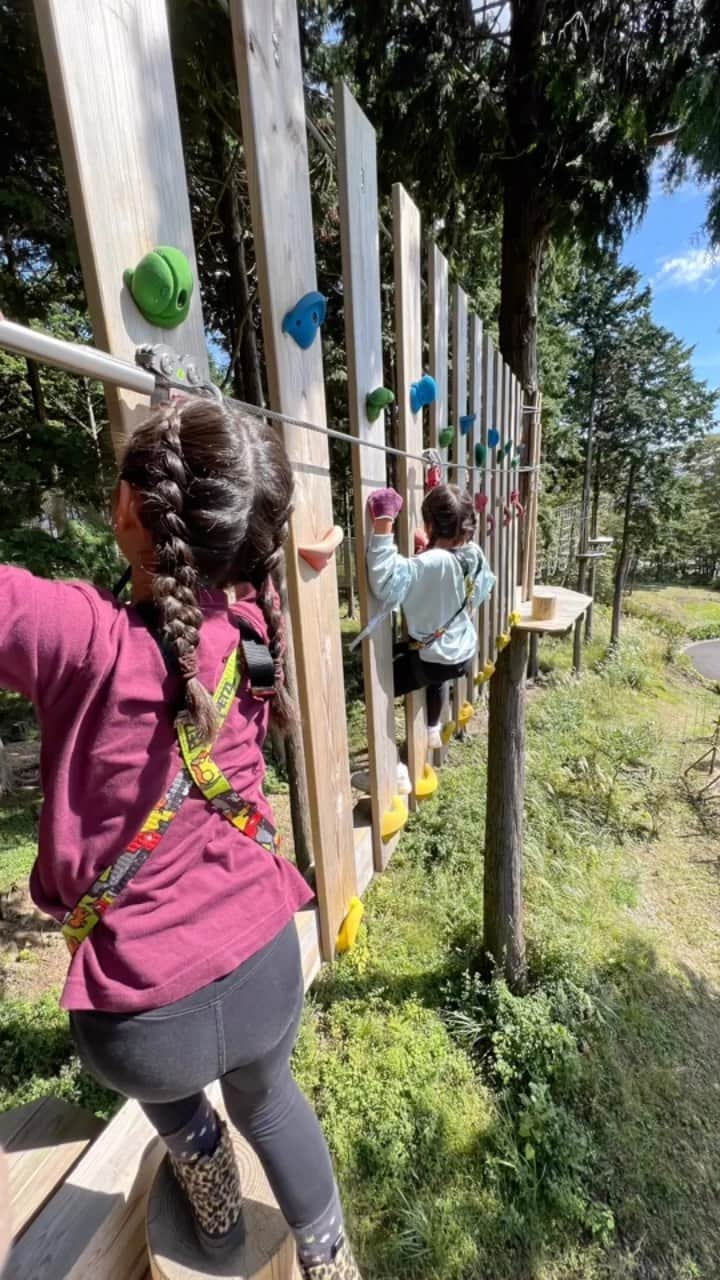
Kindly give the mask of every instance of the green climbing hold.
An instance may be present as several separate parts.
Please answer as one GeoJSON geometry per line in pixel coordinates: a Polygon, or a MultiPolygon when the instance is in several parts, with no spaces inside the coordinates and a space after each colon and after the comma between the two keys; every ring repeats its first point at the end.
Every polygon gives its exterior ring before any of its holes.
{"type": "Polygon", "coordinates": [[[453,442],[455,435],[454,429],[451,426],[439,432],[438,441],[440,448],[448,448],[453,442]]]}
{"type": "Polygon", "coordinates": [[[193,287],[192,271],[186,255],[179,249],[169,246],[159,246],[144,256],[135,269],[126,269],[123,278],[139,310],[148,322],[164,329],[174,328],[187,318],[193,287]]]}
{"type": "Polygon", "coordinates": [[[509,455],[513,448],[513,440],[508,440],[503,447],[503,452],[506,457],[509,455]]]}
{"type": "Polygon", "coordinates": [[[476,443],[474,451],[475,462],[476,466],[480,467],[485,465],[487,457],[487,447],[481,443],[476,443]]]}
{"type": "Polygon", "coordinates": [[[375,422],[383,411],[390,405],[394,403],[395,397],[393,392],[389,389],[381,386],[368,394],[366,398],[366,411],[367,417],[370,422],[375,422]]]}

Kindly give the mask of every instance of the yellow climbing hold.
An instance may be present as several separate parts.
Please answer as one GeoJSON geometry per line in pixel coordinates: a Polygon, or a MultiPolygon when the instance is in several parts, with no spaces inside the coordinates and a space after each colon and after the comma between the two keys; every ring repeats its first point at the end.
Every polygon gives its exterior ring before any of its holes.
{"type": "Polygon", "coordinates": [[[395,794],[392,799],[391,806],[382,816],[381,825],[381,835],[383,840],[388,840],[400,830],[406,823],[408,819],[408,809],[403,799],[399,794],[395,794]]]}
{"type": "Polygon", "coordinates": [[[464,701],[460,708],[458,715],[458,725],[461,730],[463,730],[472,718],[474,713],[474,709],[472,705],[469,701],[464,701]]]}
{"type": "Polygon", "coordinates": [[[502,633],[498,635],[496,642],[496,647],[498,651],[502,651],[510,642],[511,637],[509,633],[502,633]]]}
{"type": "Polygon", "coordinates": [[[418,798],[426,798],[432,795],[437,790],[438,784],[437,774],[430,764],[425,763],[423,775],[418,781],[415,788],[415,793],[418,798]]]}
{"type": "Polygon", "coordinates": [[[509,620],[509,624],[511,628],[518,625],[521,620],[521,615],[519,611],[516,610],[510,613],[509,620]]]}
{"type": "Polygon", "coordinates": [[[456,724],[452,721],[447,721],[444,725],[441,732],[441,738],[443,745],[447,746],[456,730],[456,724]]]}
{"type": "Polygon", "coordinates": [[[364,914],[364,906],[359,898],[353,897],[350,902],[349,909],[347,914],[339,931],[336,943],[336,950],[341,953],[349,950],[355,943],[362,918],[364,914]]]}
{"type": "Polygon", "coordinates": [[[491,660],[486,660],[482,669],[476,677],[474,682],[478,685],[481,685],[490,680],[495,671],[495,663],[491,660]]]}

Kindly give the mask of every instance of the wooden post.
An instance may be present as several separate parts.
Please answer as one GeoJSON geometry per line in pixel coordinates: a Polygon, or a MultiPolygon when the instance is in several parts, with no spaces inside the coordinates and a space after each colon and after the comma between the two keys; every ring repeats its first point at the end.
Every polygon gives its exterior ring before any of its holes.
{"type": "MultiPolygon", "coordinates": [[[[401,184],[394,184],[393,189],[393,222],[395,285],[395,315],[398,370],[397,380],[400,447],[415,454],[422,453],[422,413],[413,414],[410,405],[410,385],[422,375],[421,266],[421,225],[419,212],[401,184]]],[[[414,531],[420,525],[424,486],[423,468],[420,462],[404,457],[399,460],[400,490],[405,502],[398,524],[401,551],[408,556],[413,554],[414,531]]],[[[408,765],[413,792],[424,772],[427,747],[425,691],[421,690],[406,697],[406,714],[408,765]]]]}
{"type": "MultiPolygon", "coordinates": [[[[476,468],[475,455],[475,446],[483,442],[483,415],[482,361],[483,351],[483,323],[474,313],[471,318],[470,343],[470,412],[475,415],[471,443],[471,465],[476,468]]],[[[483,604],[475,613],[475,618],[478,635],[478,643],[472,665],[469,693],[471,700],[476,701],[479,695],[479,689],[475,682],[478,672],[482,667],[488,656],[487,645],[487,605],[483,604]]],[[[484,474],[477,470],[472,470],[472,488],[473,497],[484,492],[484,474]]],[[[484,525],[484,516],[479,519],[479,526],[484,525]]]]}
{"type": "MultiPolygon", "coordinates": [[[[497,563],[495,551],[494,537],[486,533],[488,516],[494,516],[494,451],[488,447],[488,433],[494,424],[495,408],[495,350],[491,339],[486,333],[483,342],[482,413],[482,440],[486,447],[486,470],[484,491],[488,498],[488,503],[481,519],[481,526],[483,530],[482,544],[492,572],[497,576],[497,563]]],[[[499,588],[497,584],[493,593],[484,609],[486,615],[487,635],[486,660],[494,660],[497,631],[496,593],[499,588]]]]}
{"type": "Polygon", "coordinates": [[[490,683],[484,893],[484,948],[513,989],[522,989],[525,977],[525,955],[522,889],[522,858],[525,752],[525,689],[528,654],[528,633],[514,628],[510,644],[498,657],[496,671],[490,683]]]}
{"type": "MultiPolygon", "coordinates": [[[[434,243],[430,242],[428,246],[429,339],[429,369],[437,384],[437,398],[430,408],[430,446],[439,450],[443,461],[447,462],[448,448],[439,449],[438,434],[448,427],[448,261],[434,243]]],[[[445,471],[442,478],[447,479],[445,471]]]]}
{"type": "MultiPolygon", "coordinates": [[[[335,102],[343,272],[344,309],[347,340],[350,421],[352,432],[363,440],[385,443],[385,414],[370,422],[367,415],[366,396],[383,384],[376,133],[343,82],[335,84],[335,102]]],[[[362,643],[365,707],[366,705],[374,866],[381,870],[386,865],[390,847],[381,840],[382,815],[390,808],[396,789],[397,754],[394,717],[392,621],[387,616],[362,643]]],[[[361,628],[384,609],[369,591],[366,566],[366,538],[373,530],[365,507],[370,492],[387,484],[385,455],[376,449],[357,447],[352,452],[357,565],[361,628]]]]}
{"type": "MultiPolygon", "coordinates": [[[[452,357],[453,369],[453,412],[455,420],[455,444],[454,455],[457,466],[452,478],[460,490],[468,488],[469,474],[467,468],[469,440],[461,431],[461,417],[467,413],[468,401],[468,331],[467,294],[457,283],[453,289],[452,357]]],[[[453,682],[453,701],[455,722],[459,729],[459,715],[460,709],[467,696],[467,678],[463,676],[453,682]]]]}
{"type": "MultiPolygon", "coordinates": [[[[138,344],[165,342],[179,353],[191,353],[203,377],[208,376],[205,336],[175,90],[165,0],[42,0],[35,0],[35,9],[96,345],[131,362],[138,344]],[[184,251],[192,268],[194,287],[190,311],[182,324],[169,332],[149,323],[141,314],[122,278],[125,268],[135,268],[145,253],[165,244],[184,251]]],[[[106,396],[114,447],[120,453],[131,428],[149,414],[147,400],[132,393],[107,387],[106,396]]]]}
{"type": "Polygon", "coordinates": [[[493,557],[497,579],[495,591],[495,603],[496,639],[504,631],[505,615],[505,548],[503,535],[502,516],[503,475],[501,466],[504,419],[503,393],[504,387],[503,371],[504,365],[500,353],[496,351],[494,358],[494,425],[500,437],[499,443],[493,451],[493,471],[492,494],[490,508],[494,523],[492,538],[493,557]]]}
{"type": "MultiPolygon", "coordinates": [[[[285,315],[301,297],[317,288],[297,11],[294,0],[230,0],[262,313],[271,408],[324,427],[327,421],[320,336],[305,350],[281,329],[285,315]]],[[[333,524],[328,442],[323,435],[287,426],[282,431],[295,474],[296,495],[286,559],[314,839],[322,951],[326,960],[333,957],[338,930],[357,890],[335,561],[317,572],[298,556],[298,547],[317,542],[333,524]]]]}
{"type": "MultiPolygon", "coordinates": [[[[503,453],[501,458],[502,472],[502,505],[500,513],[503,540],[505,545],[504,560],[504,580],[505,602],[502,630],[507,633],[509,629],[509,615],[512,609],[512,568],[513,536],[512,523],[505,525],[505,511],[509,504],[511,468],[509,458],[503,453]]],[[[504,407],[502,440],[503,444],[512,443],[513,429],[513,401],[512,374],[509,364],[503,362],[503,403],[504,407]]]]}
{"type": "MultiPolygon", "coordinates": [[[[443,463],[442,479],[446,483],[454,478],[447,466],[449,451],[447,446],[439,447],[439,434],[448,427],[449,299],[449,275],[447,259],[431,240],[428,244],[429,347],[429,369],[436,382],[438,394],[435,401],[430,407],[430,446],[439,450],[443,463]]],[[[444,687],[441,721],[444,726],[451,718],[449,687],[447,683],[444,687]]],[[[431,753],[432,763],[437,766],[445,763],[450,747],[444,747],[431,753]]]]}

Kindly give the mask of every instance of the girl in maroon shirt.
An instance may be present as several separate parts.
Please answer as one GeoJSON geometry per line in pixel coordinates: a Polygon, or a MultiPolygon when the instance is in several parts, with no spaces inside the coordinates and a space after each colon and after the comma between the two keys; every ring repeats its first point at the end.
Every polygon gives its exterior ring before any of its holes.
{"type": "MultiPolygon", "coordinates": [[[[213,743],[212,756],[234,790],[267,821],[271,815],[262,791],[262,745],[268,725],[268,700],[255,697],[246,675],[221,729],[212,696],[238,638],[240,617],[270,649],[276,676],[270,710],[281,729],[294,713],[283,684],[283,631],[275,580],[288,530],[294,479],[277,432],[215,400],[187,399],[161,408],[132,435],[125,454],[113,503],[113,530],[132,571],[132,602],[128,607],[85,584],[46,582],[18,569],[0,566],[0,684],[33,698],[42,730],[43,811],[31,887],[36,904],[62,921],[105,869],[127,849],[182,768],[175,726],[184,722],[213,743]]],[[[203,1091],[219,1077],[229,1117],[258,1153],[285,1218],[295,1234],[302,1273],[310,1280],[360,1280],[348,1243],[329,1155],[318,1121],[292,1078],[289,1064],[303,1005],[303,975],[293,913],[313,896],[295,868],[226,821],[223,814],[194,786],[145,863],[74,952],[63,996],[81,1059],[101,1082],[138,1101],[169,1148],[163,1177],[173,1177],[184,1193],[200,1243],[215,1256],[230,1253],[244,1240],[240,1183],[228,1132],[203,1091]]]]}

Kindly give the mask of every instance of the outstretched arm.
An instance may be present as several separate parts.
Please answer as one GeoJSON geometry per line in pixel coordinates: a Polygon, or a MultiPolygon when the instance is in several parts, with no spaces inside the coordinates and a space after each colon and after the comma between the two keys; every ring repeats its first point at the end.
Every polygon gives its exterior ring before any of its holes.
{"type": "Polygon", "coordinates": [[[23,694],[40,707],[47,704],[71,677],[83,669],[96,626],[96,615],[92,600],[92,591],[81,584],[44,580],[18,567],[0,565],[0,687],[23,694]]]}
{"type": "Polygon", "coordinates": [[[368,577],[371,591],[376,598],[390,606],[401,603],[405,598],[417,575],[417,563],[400,555],[394,542],[393,531],[394,522],[403,505],[402,498],[393,489],[375,490],[368,499],[368,509],[373,521],[374,532],[369,542],[367,552],[368,577]]]}

